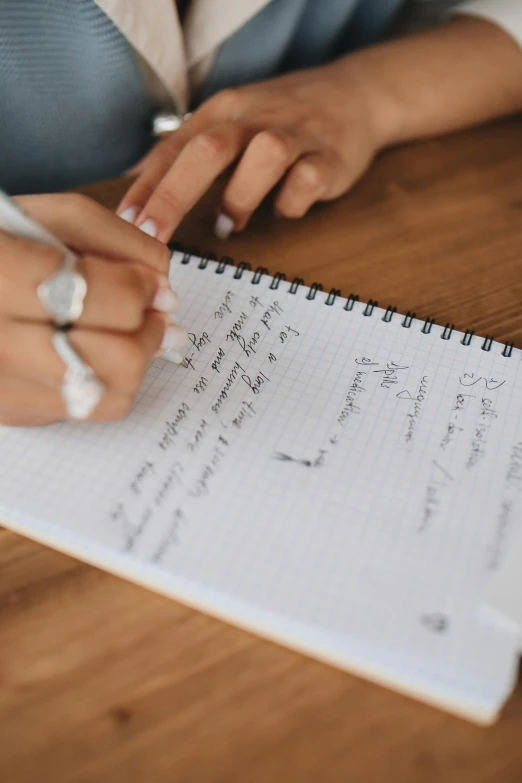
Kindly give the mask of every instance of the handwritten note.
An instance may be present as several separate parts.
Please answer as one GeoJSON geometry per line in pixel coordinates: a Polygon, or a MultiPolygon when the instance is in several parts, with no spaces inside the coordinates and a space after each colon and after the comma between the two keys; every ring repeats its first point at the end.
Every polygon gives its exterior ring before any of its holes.
{"type": "Polygon", "coordinates": [[[147,583],[282,638],[361,669],[362,661],[389,678],[416,680],[412,687],[450,701],[456,695],[476,710],[508,686],[516,643],[508,631],[489,627],[478,611],[490,574],[499,567],[519,527],[522,490],[522,364],[518,351],[507,359],[496,344],[487,352],[478,337],[466,346],[456,331],[449,338],[436,325],[426,334],[421,323],[362,305],[332,297],[247,271],[237,280],[232,269],[210,263],[204,269],[176,254],[171,277],[183,303],[181,319],[189,331],[190,346],[182,367],[154,360],[129,420],[111,426],[66,424],[36,431],[0,430],[0,443],[11,456],[0,472],[1,508],[7,518],[23,517],[31,531],[46,523],[45,538],[71,540],[75,552],[89,546],[104,563],[123,556],[119,571],[147,572],[147,583]]]}
{"type": "MultiPolygon", "coordinates": [[[[285,316],[285,311],[276,292],[265,293],[262,299],[255,291],[245,298],[228,289],[218,297],[211,322],[204,328],[189,332],[191,347],[178,374],[184,375],[189,392],[182,401],[178,398],[157,439],[156,446],[145,459],[140,459],[123,492],[109,512],[109,519],[120,525],[125,551],[142,551],[142,542],[146,542],[146,556],[157,562],[157,539],[148,533],[164,515],[164,502],[168,493],[175,490],[180,515],[190,514],[191,501],[219,491],[219,475],[234,450],[234,442],[263,409],[264,416],[270,416],[269,407],[259,407],[258,401],[273,382],[273,374],[289,345],[294,353],[298,351],[301,334],[285,316]],[[171,459],[175,452],[176,468],[172,468],[171,459]],[[187,504],[189,510],[185,512],[183,504],[187,504]]],[[[183,534],[178,524],[175,535],[168,535],[161,545],[162,559],[171,548],[181,546],[183,534]]]]}

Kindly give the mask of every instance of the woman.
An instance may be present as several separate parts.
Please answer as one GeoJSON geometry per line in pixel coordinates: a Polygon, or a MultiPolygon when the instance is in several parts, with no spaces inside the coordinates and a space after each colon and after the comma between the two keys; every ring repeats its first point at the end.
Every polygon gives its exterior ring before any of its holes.
{"type": "MultiPolygon", "coordinates": [[[[424,0],[409,4],[396,0],[201,0],[177,4],[170,0],[0,0],[0,186],[19,194],[63,189],[122,173],[132,165],[137,177],[117,211],[124,221],[82,198],[64,195],[23,197],[23,206],[82,256],[79,268],[88,285],[84,310],[68,339],[108,389],[90,418],[111,420],[127,413],[150,358],[162,351],[179,361],[187,336],[170,318],[177,304],[166,283],[168,255],[164,246],[184,215],[224,170],[235,164],[217,212],[215,232],[222,237],[243,229],[262,199],[277,186],[274,209],[285,218],[301,217],[317,201],[333,199],[345,192],[363,174],[379,150],[396,143],[454,130],[522,109],[522,9],[518,0],[476,0],[461,4],[424,0]],[[441,22],[424,31],[378,44],[406,4],[413,20],[441,22]],[[180,116],[193,111],[186,123],[151,148],[151,124],[160,109],[180,116]]],[[[52,349],[50,320],[35,290],[60,267],[59,253],[0,234],[0,319],[0,422],[6,424],[43,424],[62,418],[66,412],[60,392],[65,367],[52,349]]]]}

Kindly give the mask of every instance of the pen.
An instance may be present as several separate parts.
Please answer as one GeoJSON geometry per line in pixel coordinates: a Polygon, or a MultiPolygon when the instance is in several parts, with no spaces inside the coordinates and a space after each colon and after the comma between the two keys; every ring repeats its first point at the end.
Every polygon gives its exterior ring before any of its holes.
{"type": "Polygon", "coordinates": [[[42,244],[49,245],[59,250],[66,256],[72,255],[72,251],[59,239],[55,236],[46,228],[25,213],[15,200],[0,189],[0,229],[14,236],[27,239],[42,244]]]}

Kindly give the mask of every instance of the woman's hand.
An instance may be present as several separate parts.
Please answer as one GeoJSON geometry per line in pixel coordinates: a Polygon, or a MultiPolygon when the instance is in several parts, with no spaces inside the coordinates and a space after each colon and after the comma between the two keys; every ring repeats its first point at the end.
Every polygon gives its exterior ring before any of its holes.
{"type": "Polygon", "coordinates": [[[268,193],[281,182],[275,201],[276,212],[286,217],[302,217],[314,202],[336,198],[357,182],[379,150],[393,144],[452,131],[519,111],[522,107],[522,52],[516,40],[497,26],[483,19],[461,16],[423,32],[360,50],[324,67],[296,72],[276,79],[219,93],[198,109],[184,126],[156,146],[137,168],[140,174],[119,207],[119,213],[165,243],[181,220],[221,172],[237,163],[226,188],[216,223],[216,233],[222,237],[244,228],[253,212],[268,193]]]}
{"type": "MultiPolygon", "coordinates": [[[[177,298],[168,285],[169,252],[165,246],[147,236],[86,197],[76,195],[27,196],[17,199],[24,209],[80,255],[78,269],[85,277],[88,288],[82,315],[68,334],[73,346],[94,371],[107,390],[91,418],[98,421],[109,421],[124,417],[130,410],[149,361],[163,349],[173,349],[174,358],[182,359],[177,352],[188,342],[185,330],[171,322],[168,314],[176,309],[177,298]]],[[[51,342],[53,327],[37,296],[37,286],[61,267],[60,251],[0,232],[0,424],[26,426],[51,423],[65,418],[65,407],[60,394],[65,368],[51,342]]]]}
{"type": "Polygon", "coordinates": [[[237,164],[226,187],[215,226],[216,233],[223,238],[231,232],[243,230],[254,211],[273,188],[281,182],[274,204],[277,214],[290,218],[301,218],[316,201],[333,200],[351,187],[364,173],[380,146],[381,141],[375,129],[366,92],[341,61],[333,65],[294,73],[272,80],[219,93],[204,104],[181,128],[159,143],[138,166],[139,175],[119,206],[118,213],[161,241],[167,242],[184,216],[203,195],[214,180],[232,164],[237,164]]]}

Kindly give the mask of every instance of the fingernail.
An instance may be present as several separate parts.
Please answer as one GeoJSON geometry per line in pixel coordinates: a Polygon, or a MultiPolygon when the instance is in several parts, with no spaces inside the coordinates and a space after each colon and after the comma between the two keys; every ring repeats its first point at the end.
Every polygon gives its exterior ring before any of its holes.
{"type": "Polygon", "coordinates": [[[184,361],[184,357],[178,350],[172,349],[167,351],[163,354],[161,358],[176,364],[182,364],[184,361]]]}
{"type": "Polygon", "coordinates": [[[157,225],[155,221],[151,219],[147,219],[140,225],[138,227],[141,231],[152,237],[156,237],[158,230],[157,225]]]}
{"type": "Polygon", "coordinates": [[[227,215],[223,213],[220,213],[217,218],[214,227],[214,232],[217,237],[221,239],[227,239],[230,235],[234,227],[234,221],[227,215]]]}
{"type": "Polygon", "coordinates": [[[127,208],[120,214],[120,218],[129,223],[133,223],[137,217],[139,213],[139,208],[135,206],[132,206],[127,208]]]}
{"type": "Polygon", "coordinates": [[[179,306],[179,298],[177,294],[169,288],[160,287],[157,292],[152,303],[152,308],[158,311],[166,313],[172,313],[177,311],[179,306]]]}
{"type": "Polygon", "coordinates": [[[185,348],[187,348],[190,343],[188,335],[185,329],[178,325],[172,324],[166,327],[161,346],[166,353],[172,350],[181,351],[185,348]]]}

